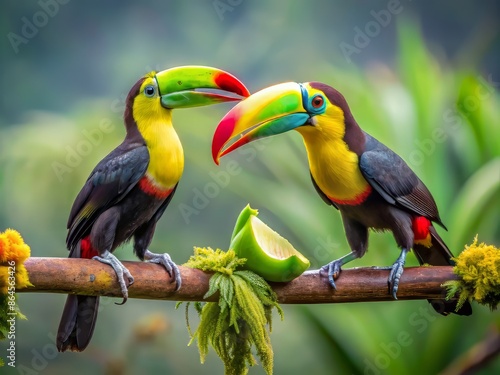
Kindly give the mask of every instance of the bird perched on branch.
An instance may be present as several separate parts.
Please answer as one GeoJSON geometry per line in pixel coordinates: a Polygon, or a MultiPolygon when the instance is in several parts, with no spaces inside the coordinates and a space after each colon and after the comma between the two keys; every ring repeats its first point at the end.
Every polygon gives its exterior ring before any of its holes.
{"type": "MultiPolygon", "coordinates": [[[[322,272],[327,274],[331,285],[335,288],[335,280],[339,275],[343,265],[366,254],[368,243],[368,228],[392,231],[397,244],[401,249],[401,253],[391,268],[388,284],[389,291],[395,299],[407,254],[412,248],[420,264],[441,265],[453,265],[452,254],[433,226],[433,222],[445,228],[440,218],[435,201],[426,186],[397,154],[361,129],[355,120],[344,97],[337,90],[323,83],[313,82],[300,84],[291,82],[276,85],[257,92],[231,109],[220,122],[213,137],[212,150],[214,161],[218,164],[220,157],[254,140],[289,131],[295,129],[302,135],[307,152],[313,185],[323,200],[340,211],[351,252],[323,267],[322,272]],[[227,147],[230,140],[238,136],[237,140],[227,147]]],[[[431,300],[433,307],[444,316],[453,311],[460,315],[470,315],[472,311],[470,304],[466,303],[457,311],[455,302],[442,300],[431,300]]]]}
{"type": "MultiPolygon", "coordinates": [[[[133,284],[133,276],[112,253],[122,243],[133,239],[135,253],[139,259],[163,265],[179,289],[181,285],[179,270],[168,254],[157,254],[148,250],[158,221],[170,202],[183,172],[184,160],[182,145],[172,125],[172,109],[199,106],[238,100],[250,94],[238,79],[226,72],[215,68],[195,66],[185,66],[147,74],[135,83],[127,96],[124,117],[126,132],[125,140],[104,158],[94,169],[76,198],[70,213],[68,224],[67,246],[72,258],[91,258],[110,265],[116,273],[122,291],[124,304],[128,296],[128,285],[133,284]],[[225,90],[238,96],[231,96],[205,91],[194,91],[199,88],[225,90]]],[[[57,334],[57,347],[59,351],[71,350],[83,351],[91,339],[97,315],[99,297],[68,295],[57,334]]]]}

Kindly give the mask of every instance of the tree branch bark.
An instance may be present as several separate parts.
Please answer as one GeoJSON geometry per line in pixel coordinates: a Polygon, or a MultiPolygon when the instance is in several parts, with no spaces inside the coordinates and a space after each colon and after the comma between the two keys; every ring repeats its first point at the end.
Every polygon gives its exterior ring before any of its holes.
{"type": "MultiPolygon", "coordinates": [[[[319,270],[309,271],[288,283],[271,283],[280,303],[295,304],[336,303],[382,301],[393,300],[388,292],[387,279],[390,271],[370,268],[344,269],[336,282],[337,290],[331,288],[325,275],[320,275],[319,270]]],[[[19,293],[34,292],[92,295],[122,297],[114,271],[111,267],[94,260],[62,258],[32,258],[28,259],[25,263],[33,287],[18,289],[19,293]]],[[[181,301],[204,301],[203,296],[207,292],[210,274],[199,270],[181,266],[182,287],[176,293],[174,284],[162,265],[139,262],[123,262],[135,278],[134,284],[129,287],[129,297],[134,298],[181,301]]],[[[398,300],[443,298],[446,292],[441,285],[446,281],[456,279],[451,266],[439,267],[407,267],[402,276],[398,292],[398,300]]]]}

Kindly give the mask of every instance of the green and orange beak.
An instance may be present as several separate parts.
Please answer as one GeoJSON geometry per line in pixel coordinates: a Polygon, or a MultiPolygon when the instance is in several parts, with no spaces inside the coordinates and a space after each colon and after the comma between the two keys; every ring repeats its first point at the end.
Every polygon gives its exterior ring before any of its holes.
{"type": "Polygon", "coordinates": [[[170,109],[202,106],[231,101],[237,101],[250,95],[249,91],[241,81],[229,73],[219,69],[211,67],[199,66],[181,66],[158,72],[155,76],[161,98],[162,106],[170,109]],[[237,96],[231,96],[219,93],[204,91],[198,91],[198,89],[202,89],[221,90],[235,94],[237,96]]]}
{"type": "Polygon", "coordinates": [[[308,98],[307,89],[301,84],[290,82],[269,87],[255,93],[232,108],[221,120],[214,134],[212,144],[212,156],[217,165],[221,157],[254,140],[286,132],[308,123],[311,115],[306,109],[308,104],[302,102],[308,98]],[[232,144],[226,147],[230,141],[239,136],[239,138],[232,144]]]}

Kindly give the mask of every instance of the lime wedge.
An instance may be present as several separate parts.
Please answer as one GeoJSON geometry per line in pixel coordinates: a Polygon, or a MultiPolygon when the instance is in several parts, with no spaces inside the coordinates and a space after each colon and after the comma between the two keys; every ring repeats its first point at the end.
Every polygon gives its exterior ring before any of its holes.
{"type": "Polygon", "coordinates": [[[247,260],[244,267],[258,274],[269,281],[280,282],[287,282],[292,280],[300,275],[310,266],[310,262],[285,239],[259,219],[257,217],[258,211],[251,208],[248,204],[240,214],[237,220],[233,233],[230,246],[240,258],[246,258],[247,260]]]}

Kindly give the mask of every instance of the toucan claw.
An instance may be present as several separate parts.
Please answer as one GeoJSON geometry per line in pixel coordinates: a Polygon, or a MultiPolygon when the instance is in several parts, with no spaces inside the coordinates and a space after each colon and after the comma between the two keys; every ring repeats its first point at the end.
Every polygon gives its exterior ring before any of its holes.
{"type": "Polygon", "coordinates": [[[403,273],[404,269],[405,259],[406,261],[406,255],[408,250],[403,248],[400,255],[391,268],[388,280],[388,286],[389,292],[396,301],[397,299],[397,293],[399,286],[400,279],[403,273]]]}
{"type": "Polygon", "coordinates": [[[135,280],[129,271],[113,254],[106,250],[101,256],[95,256],[91,259],[97,260],[102,263],[108,264],[112,267],[116,274],[120,287],[123,297],[123,302],[114,304],[121,305],[125,304],[128,299],[128,289],[127,285],[125,281],[125,277],[127,277],[129,287],[135,280]]]}
{"type": "Polygon", "coordinates": [[[340,259],[339,259],[329,263],[321,268],[320,272],[323,271],[327,273],[329,282],[331,286],[334,290],[337,290],[336,286],[335,281],[339,276],[341,271],[341,264],[342,264],[340,259]]]}
{"type": "Polygon", "coordinates": [[[171,282],[175,282],[177,286],[176,287],[175,291],[178,291],[180,289],[182,282],[179,269],[177,265],[173,262],[169,254],[165,253],[161,254],[154,253],[148,250],[144,253],[144,257],[147,262],[160,264],[163,265],[172,279],[171,282]]]}

